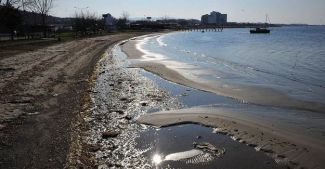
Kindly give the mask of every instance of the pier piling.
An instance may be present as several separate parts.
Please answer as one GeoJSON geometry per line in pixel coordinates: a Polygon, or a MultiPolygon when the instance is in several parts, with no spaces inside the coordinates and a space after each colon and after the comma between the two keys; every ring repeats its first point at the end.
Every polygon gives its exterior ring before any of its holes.
{"type": "Polygon", "coordinates": [[[182,27],[177,29],[178,31],[191,32],[204,32],[202,31],[209,32],[222,32],[224,28],[222,25],[202,25],[198,26],[192,26],[182,27]]]}

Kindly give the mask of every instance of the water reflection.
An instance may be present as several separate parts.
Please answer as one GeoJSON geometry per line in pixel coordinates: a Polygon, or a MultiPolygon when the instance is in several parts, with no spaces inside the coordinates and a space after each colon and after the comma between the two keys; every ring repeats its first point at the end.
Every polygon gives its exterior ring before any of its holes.
{"type": "Polygon", "coordinates": [[[152,158],[152,162],[156,167],[160,165],[159,164],[163,161],[161,156],[159,154],[155,154],[152,158]]]}
{"type": "Polygon", "coordinates": [[[140,137],[138,138],[136,147],[139,151],[144,152],[143,155],[147,156],[153,168],[160,169],[179,168],[194,169],[199,168],[203,169],[218,168],[230,169],[234,168],[239,169],[243,169],[250,168],[255,169],[259,168],[268,169],[278,169],[283,167],[277,166],[273,159],[267,156],[261,152],[257,152],[252,148],[234,141],[229,136],[212,133],[212,129],[198,125],[188,124],[186,125],[182,125],[170,127],[162,128],[158,130],[151,128],[147,131],[140,133],[140,137]]]}

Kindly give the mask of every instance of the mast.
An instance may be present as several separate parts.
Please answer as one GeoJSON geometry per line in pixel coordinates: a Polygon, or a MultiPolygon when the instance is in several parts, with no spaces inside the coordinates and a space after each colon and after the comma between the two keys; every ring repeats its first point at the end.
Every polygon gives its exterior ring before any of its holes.
{"type": "Polygon", "coordinates": [[[268,15],[266,13],[265,24],[265,28],[269,27],[267,26],[268,24],[268,15]]]}
{"type": "Polygon", "coordinates": [[[271,24],[270,20],[268,16],[268,14],[266,14],[265,27],[269,27],[270,23],[271,24]]]}

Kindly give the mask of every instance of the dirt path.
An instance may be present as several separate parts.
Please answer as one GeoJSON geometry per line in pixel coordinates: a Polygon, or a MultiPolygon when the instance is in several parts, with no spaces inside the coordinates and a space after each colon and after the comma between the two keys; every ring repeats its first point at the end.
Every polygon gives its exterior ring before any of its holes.
{"type": "Polygon", "coordinates": [[[82,97],[87,91],[89,85],[88,80],[92,73],[95,65],[102,54],[109,46],[118,41],[132,37],[141,33],[129,33],[81,40],[77,40],[48,47],[35,51],[8,57],[1,57],[0,64],[0,168],[63,168],[69,148],[71,130],[70,125],[73,119],[83,108],[82,97]]]}

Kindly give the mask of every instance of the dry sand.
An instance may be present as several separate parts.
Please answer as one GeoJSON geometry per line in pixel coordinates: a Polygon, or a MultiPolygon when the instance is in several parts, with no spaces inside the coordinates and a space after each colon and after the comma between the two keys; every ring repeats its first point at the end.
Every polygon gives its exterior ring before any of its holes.
{"type": "Polygon", "coordinates": [[[217,128],[214,130],[218,133],[223,133],[233,137],[232,138],[255,148],[256,150],[265,152],[274,158],[278,162],[289,166],[292,168],[297,168],[302,167],[320,169],[324,167],[325,163],[324,159],[325,155],[325,141],[310,138],[298,131],[293,131],[286,128],[282,128],[271,121],[264,120],[260,120],[256,118],[252,118],[245,116],[241,116],[240,113],[236,113],[229,110],[214,108],[198,107],[196,108],[184,109],[172,111],[147,114],[139,118],[138,122],[145,124],[153,125],[159,127],[164,127],[174,125],[190,123],[198,123],[207,126],[217,128]]]}
{"type": "Polygon", "coordinates": [[[84,103],[88,101],[88,97],[89,80],[96,64],[99,59],[109,46],[119,41],[144,34],[145,33],[127,33],[93,38],[77,40],[59,44],[29,52],[13,55],[9,54],[4,56],[2,52],[0,59],[0,164],[0,168],[63,168],[67,160],[67,156],[71,147],[72,134],[78,126],[72,125],[78,117],[80,112],[84,111],[84,103]]]}

